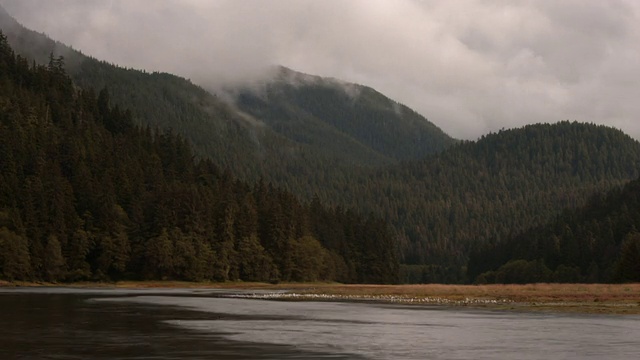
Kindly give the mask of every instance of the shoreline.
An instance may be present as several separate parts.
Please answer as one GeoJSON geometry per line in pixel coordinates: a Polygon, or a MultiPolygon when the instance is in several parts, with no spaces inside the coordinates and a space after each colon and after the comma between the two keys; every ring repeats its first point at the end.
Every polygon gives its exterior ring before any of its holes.
{"type": "Polygon", "coordinates": [[[224,289],[259,290],[260,293],[242,296],[248,298],[265,299],[285,301],[364,301],[408,305],[427,305],[501,310],[508,311],[527,311],[557,313],[609,314],[622,315],[640,315],[640,283],[626,284],[552,284],[546,283],[519,285],[454,285],[432,284],[410,285],[379,285],[320,283],[282,283],[278,284],[245,282],[224,282],[140,281],[60,283],[18,282],[0,281],[0,287],[6,288],[17,287],[53,287],[115,289],[224,289]],[[279,291],[273,294],[263,293],[268,290],[279,291]]]}

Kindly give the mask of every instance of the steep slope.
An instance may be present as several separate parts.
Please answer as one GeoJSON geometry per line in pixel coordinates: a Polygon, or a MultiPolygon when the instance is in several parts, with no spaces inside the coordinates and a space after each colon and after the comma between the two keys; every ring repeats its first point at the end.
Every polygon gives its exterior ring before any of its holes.
{"type": "Polygon", "coordinates": [[[283,67],[278,67],[270,80],[234,91],[236,105],[244,111],[262,120],[277,132],[295,141],[310,145],[318,151],[330,151],[339,156],[354,156],[375,163],[391,159],[398,160],[414,160],[442,150],[454,144],[455,140],[450,137],[432,123],[409,108],[390,99],[371,88],[334,79],[303,74],[283,67]]]}
{"type": "MultiPolygon", "coordinates": [[[[200,155],[212,157],[220,166],[228,167],[249,181],[262,177],[307,195],[314,191],[298,187],[295,183],[306,183],[304,176],[296,181],[283,180],[297,173],[308,173],[319,167],[329,166],[348,169],[353,166],[368,166],[392,163],[397,159],[413,158],[442,149],[454,142],[446,134],[409,109],[395,103],[370,89],[353,85],[353,87],[373,95],[361,97],[354,109],[340,104],[341,114],[333,113],[331,119],[335,124],[327,122],[328,117],[320,118],[313,112],[303,113],[298,102],[314,96],[314,88],[308,84],[297,94],[289,88],[286,97],[291,96],[291,107],[282,96],[269,101],[265,109],[246,106],[252,101],[258,104],[259,98],[249,99],[249,93],[243,93],[245,109],[241,110],[182,78],[166,73],[148,73],[119,67],[88,57],[43,35],[25,28],[4,12],[0,10],[0,26],[17,52],[41,64],[48,64],[50,53],[64,57],[66,68],[77,85],[96,89],[109,88],[114,104],[133,111],[134,118],[141,124],[162,129],[171,129],[184,135],[193,145],[200,155]],[[373,121],[363,122],[363,117],[371,117],[373,121]],[[379,110],[380,104],[387,109],[379,110]],[[383,97],[384,103],[377,102],[383,97]]],[[[335,92],[318,104],[322,107],[342,95],[335,92]]],[[[315,92],[323,92],[328,88],[320,86],[315,92]]],[[[337,84],[337,81],[322,80],[323,83],[337,84]]]]}
{"type": "MultiPolygon", "coordinates": [[[[315,197],[321,203],[352,208],[363,214],[371,212],[392,222],[405,266],[404,280],[451,282],[465,280],[469,249],[477,244],[501,240],[530,227],[548,222],[564,209],[583,205],[592,192],[612,188],[639,176],[640,147],[637,141],[615,129],[579,123],[538,124],[488,135],[477,141],[458,143],[444,150],[429,150],[416,138],[408,137],[422,152],[437,151],[419,160],[375,168],[356,165],[386,163],[418,156],[412,149],[399,147],[389,150],[385,141],[397,144],[403,135],[394,135],[383,141],[379,138],[386,128],[374,115],[398,107],[369,89],[299,74],[281,68],[282,80],[267,82],[261,93],[258,87],[238,92],[238,107],[244,108],[244,114],[186,80],[167,74],[152,74],[116,67],[70,51],[66,60],[77,84],[109,87],[113,103],[133,111],[138,123],[182,133],[194,145],[198,155],[210,157],[217,165],[228,168],[239,177],[253,181],[259,178],[308,199],[315,197]],[[344,124],[334,115],[358,107],[357,102],[371,105],[371,116],[364,110],[349,113],[355,118],[344,124]],[[336,143],[325,144],[326,139],[336,139],[336,143]]],[[[24,44],[39,44],[42,36],[23,29],[13,39],[26,54],[40,55],[46,64],[50,50],[62,51],[49,39],[46,51],[36,50],[24,44]]],[[[428,132],[430,125],[422,118],[405,117],[408,111],[400,106],[395,118],[406,130],[415,125],[415,133],[428,132]]]]}
{"type": "Polygon", "coordinates": [[[395,282],[397,271],[394,242],[385,223],[372,217],[364,218],[349,212],[324,208],[318,204],[303,204],[291,194],[260,183],[253,187],[220,170],[208,159],[194,160],[192,150],[179,135],[154,133],[133,125],[130,112],[110,106],[107,91],[101,91],[97,97],[93,91],[76,89],[57,58],[48,66],[32,65],[24,58],[15,55],[0,31],[0,188],[0,279],[62,281],[122,279],[242,280],[261,281],[273,280],[294,281],[338,280],[349,282],[395,282]]]}
{"type": "Polygon", "coordinates": [[[257,178],[260,171],[257,159],[266,157],[268,161],[277,155],[270,152],[281,150],[290,154],[302,151],[292,143],[263,127],[249,122],[229,106],[201,88],[182,78],[168,74],[158,73],[148,73],[131,69],[126,69],[91,58],[45,36],[25,28],[0,10],[0,26],[16,52],[40,64],[48,64],[50,55],[64,57],[65,67],[75,83],[81,87],[97,89],[108,88],[114,104],[132,111],[135,121],[141,125],[180,133],[192,143],[197,153],[202,156],[210,156],[218,165],[230,169],[243,178],[257,178]]]}
{"type": "Polygon", "coordinates": [[[308,200],[328,181],[343,184],[357,166],[354,162],[359,163],[356,157],[347,158],[331,156],[325,156],[326,152],[318,154],[302,144],[290,140],[272,130],[259,119],[243,114],[201,88],[182,78],[168,74],[152,73],[123,68],[88,57],[58,42],[53,41],[44,35],[25,28],[0,10],[0,27],[6,34],[9,42],[16,52],[40,64],[49,64],[51,52],[56,56],[63,56],[68,73],[79,86],[96,89],[109,88],[112,103],[122,108],[132,111],[134,121],[139,125],[181,134],[193,145],[196,155],[210,158],[216,165],[229,170],[240,179],[252,182],[262,179],[281,188],[285,188],[308,200]]]}
{"type": "Polygon", "coordinates": [[[398,231],[404,261],[409,264],[430,264],[429,267],[416,267],[411,274],[406,274],[411,280],[424,281],[459,281],[465,277],[461,272],[466,264],[469,246],[504,237],[550,220],[564,209],[583,205],[591,193],[619,185],[640,175],[640,143],[618,130],[606,127],[572,122],[561,122],[556,124],[539,124],[488,135],[475,142],[465,142],[422,161],[404,164],[377,171],[364,182],[347,188],[337,198],[351,196],[351,202],[362,208],[382,215],[393,223],[398,231]]]}
{"type": "Polygon", "coordinates": [[[525,282],[533,279],[537,281],[578,282],[640,281],[640,197],[640,178],[606,193],[594,193],[585,206],[566,212],[551,222],[528,230],[499,242],[490,243],[472,252],[469,264],[469,275],[471,279],[483,282],[525,282]],[[537,262],[538,267],[527,266],[537,262]]]}

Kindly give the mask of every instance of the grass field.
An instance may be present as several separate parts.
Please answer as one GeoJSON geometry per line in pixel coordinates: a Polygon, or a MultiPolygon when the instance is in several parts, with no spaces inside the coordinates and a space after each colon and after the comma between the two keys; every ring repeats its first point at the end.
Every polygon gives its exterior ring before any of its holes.
{"type": "Polygon", "coordinates": [[[330,283],[287,283],[277,284],[234,282],[229,283],[154,281],[104,283],[47,284],[29,283],[10,283],[0,281],[0,286],[50,286],[136,288],[212,288],[278,290],[290,290],[289,294],[268,297],[286,300],[368,301],[430,305],[464,306],[514,310],[621,314],[640,314],[640,284],[549,284],[545,283],[520,285],[451,285],[435,284],[413,285],[349,285],[330,283]]]}
{"type": "Polygon", "coordinates": [[[318,287],[308,292],[348,296],[377,297],[391,296],[402,302],[402,298],[408,299],[412,302],[421,302],[411,300],[428,299],[427,303],[497,308],[504,309],[595,313],[640,314],[640,284],[543,284],[509,285],[444,285],[440,284],[387,286],[383,285],[330,285],[318,287]]]}

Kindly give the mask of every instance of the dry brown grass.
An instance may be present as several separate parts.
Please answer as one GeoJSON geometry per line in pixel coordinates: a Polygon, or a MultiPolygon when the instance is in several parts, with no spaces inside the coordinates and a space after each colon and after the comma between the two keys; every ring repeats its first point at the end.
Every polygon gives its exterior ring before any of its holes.
{"type": "Polygon", "coordinates": [[[341,285],[331,284],[315,286],[312,292],[342,295],[360,295],[364,296],[389,295],[394,295],[412,297],[440,297],[450,299],[461,299],[465,298],[480,299],[493,299],[510,300],[514,302],[538,302],[579,301],[606,302],[610,301],[623,302],[640,302],[640,284],[555,284],[541,283],[539,284],[513,285],[452,285],[436,284],[414,285],[341,285]]]}
{"type": "Polygon", "coordinates": [[[378,296],[387,295],[403,297],[439,297],[454,300],[469,298],[474,299],[490,299],[509,300],[515,302],[567,302],[571,301],[584,302],[636,302],[640,301],[640,283],[628,284],[563,284],[543,283],[520,285],[511,284],[473,285],[422,284],[404,285],[379,285],[324,283],[284,283],[276,284],[249,282],[227,282],[223,283],[211,282],[155,281],[126,281],[111,283],[98,283],[94,282],[63,284],[19,282],[9,282],[0,280],[0,286],[54,286],[91,287],[138,288],[217,288],[240,289],[271,289],[275,290],[290,289],[300,292],[319,294],[364,296],[378,296]]]}
{"type": "MultiPolygon", "coordinates": [[[[277,284],[242,282],[215,283],[211,282],[147,281],[137,282],[131,281],[112,283],[77,283],[73,284],[15,283],[0,281],[0,286],[58,286],[118,288],[212,288],[245,289],[278,290],[287,289],[303,294],[317,294],[332,295],[336,298],[364,299],[379,297],[393,297],[401,299],[443,299],[448,301],[474,305],[474,300],[499,300],[500,304],[492,307],[514,309],[552,311],[627,314],[640,314],[640,283],[630,284],[552,284],[544,283],[520,285],[456,285],[434,284],[412,285],[350,285],[331,283],[285,283],[277,284]]],[[[483,302],[480,306],[493,306],[483,302]]]]}
{"type": "Polygon", "coordinates": [[[640,314],[640,284],[556,284],[541,283],[537,284],[515,285],[447,285],[441,284],[407,285],[322,285],[308,291],[315,294],[324,294],[350,296],[372,297],[390,295],[405,298],[422,299],[420,298],[443,299],[460,303],[465,305],[517,310],[567,312],[621,314],[640,314]],[[499,300],[498,304],[494,305],[483,300],[499,300]]]}

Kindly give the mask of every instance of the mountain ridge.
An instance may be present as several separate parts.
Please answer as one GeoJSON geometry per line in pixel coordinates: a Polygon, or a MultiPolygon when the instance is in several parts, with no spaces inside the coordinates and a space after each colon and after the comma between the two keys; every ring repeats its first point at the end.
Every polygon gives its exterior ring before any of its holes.
{"type": "Polygon", "coordinates": [[[108,92],[75,88],[58,57],[48,65],[30,65],[26,59],[14,53],[0,31],[0,179],[0,278],[12,281],[108,281],[128,279],[146,280],[289,281],[396,282],[398,265],[394,243],[386,224],[378,219],[323,207],[319,204],[303,204],[290,193],[261,183],[250,185],[217,168],[210,159],[195,159],[188,143],[178,134],[153,132],[134,125],[130,111],[111,106],[108,92]]]}
{"type": "MultiPolygon", "coordinates": [[[[406,115],[407,110],[391,100],[379,98],[374,91],[354,84],[345,90],[337,80],[325,79],[326,85],[307,89],[309,82],[317,82],[318,78],[281,68],[281,82],[265,81],[264,92],[234,89],[246,95],[245,104],[229,104],[185,79],[163,73],[149,73],[121,68],[96,60],[77,62],[67,58],[69,64],[78,66],[74,81],[80,87],[108,87],[115,104],[136,114],[143,125],[184,134],[193,143],[199,156],[208,157],[240,178],[256,182],[260,180],[291,191],[304,199],[381,216],[393,224],[398,249],[405,263],[403,279],[409,282],[465,282],[468,254],[473,245],[499,240],[531,226],[542,224],[567,209],[582,205],[592,193],[620,185],[637,177],[640,166],[640,147],[637,141],[615,128],[565,121],[552,124],[535,124],[488,134],[475,141],[455,141],[447,147],[427,154],[415,155],[398,147],[395,153],[376,149],[372,140],[384,132],[383,121],[369,134],[363,126],[366,122],[354,122],[354,128],[343,128],[335,115],[351,106],[355,98],[373,102],[372,111],[406,115]],[[327,134],[340,141],[340,145],[327,146],[327,134]],[[282,123],[279,132],[272,130],[278,122],[282,123]]],[[[37,50],[46,62],[50,50],[37,50]]],[[[392,143],[402,142],[403,136],[389,137],[392,143]]],[[[424,117],[415,117],[425,127],[424,117]]]]}
{"type": "MultiPolygon", "coordinates": [[[[193,121],[198,130],[181,132],[193,143],[198,153],[207,156],[215,155],[226,157],[220,164],[256,180],[259,176],[259,170],[249,168],[256,165],[240,161],[230,153],[243,153],[248,158],[255,158],[257,153],[272,151],[274,147],[287,147],[298,153],[313,152],[333,162],[341,162],[349,166],[373,166],[387,164],[394,161],[393,157],[379,149],[374,149],[371,144],[338,130],[329,124],[310,125],[316,132],[315,139],[322,144],[315,147],[303,138],[300,131],[293,133],[278,128],[258,117],[258,124],[266,124],[267,128],[255,128],[256,121],[247,121],[246,115],[256,115],[232,103],[227,103],[225,97],[219,97],[186,79],[166,73],[140,71],[120,67],[87,56],[42,34],[25,28],[5,12],[0,17],[0,22],[14,50],[41,64],[47,64],[50,54],[64,57],[67,70],[77,84],[84,87],[88,86],[98,90],[106,87],[110,89],[114,103],[134,111],[134,116],[144,124],[163,129],[174,128],[179,131],[180,124],[174,121],[193,121]],[[241,129],[216,129],[223,131],[220,137],[242,139],[243,144],[232,149],[225,148],[224,141],[212,142],[216,135],[208,126],[221,126],[222,122],[229,126],[237,126],[241,129]],[[188,106],[187,115],[177,113],[172,107],[176,104],[180,107],[188,106]],[[152,97],[154,105],[150,107],[136,97],[152,97]],[[155,87],[144,86],[143,81],[155,82],[155,87]],[[162,93],[157,93],[160,88],[165,89],[162,93]],[[137,92],[131,91],[137,87],[137,92]]],[[[319,83],[339,83],[334,79],[328,79],[296,72],[296,76],[279,77],[290,84],[295,80],[308,84],[310,78],[319,83]]],[[[453,142],[440,130],[437,135],[445,140],[436,140],[438,150],[453,142]]],[[[306,129],[305,123],[289,121],[289,127],[301,126],[306,129]]],[[[286,154],[276,151],[272,157],[281,159],[286,154]]],[[[342,81],[341,88],[358,87],[342,81]]],[[[396,127],[405,125],[396,121],[396,127]]],[[[403,146],[397,142],[393,146],[403,146]]],[[[392,147],[386,152],[394,152],[392,147]]],[[[313,117],[306,117],[310,122],[313,117]]]]}
{"type": "Polygon", "coordinates": [[[237,107],[243,111],[260,118],[280,133],[318,147],[324,146],[323,140],[329,136],[319,136],[318,140],[308,136],[329,128],[339,134],[380,154],[383,158],[391,158],[396,161],[405,161],[414,160],[442,150],[457,142],[435,125],[411,109],[389,98],[369,87],[339,80],[300,73],[284,67],[278,67],[270,79],[262,80],[256,85],[237,88],[231,91],[237,107]]]}

